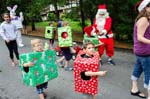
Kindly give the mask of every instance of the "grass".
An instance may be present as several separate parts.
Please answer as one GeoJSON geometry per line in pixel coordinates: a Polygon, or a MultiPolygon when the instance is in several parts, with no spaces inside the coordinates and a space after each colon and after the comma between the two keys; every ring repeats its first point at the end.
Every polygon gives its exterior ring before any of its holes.
{"type": "MultiPolygon", "coordinates": [[[[69,24],[72,29],[72,31],[79,32],[81,33],[82,31],[81,22],[79,21],[73,21],[70,19],[66,19],[66,22],[67,20],[69,24]]],[[[44,29],[47,25],[48,27],[49,22],[47,21],[43,21],[45,22],[37,22],[35,25],[38,27],[44,27],[44,29]]],[[[88,19],[86,22],[87,25],[90,25],[90,21],[88,19]]],[[[54,26],[56,26],[56,23],[54,21],[54,26]]]]}
{"type": "Polygon", "coordinates": [[[44,27],[48,26],[49,22],[47,21],[43,21],[45,22],[38,22],[34,24],[38,27],[44,27]]]}
{"type": "MultiPolygon", "coordinates": [[[[72,29],[72,31],[82,31],[82,29],[80,25],[80,22],[76,21],[74,21],[68,20],[70,21],[67,20],[70,25],[70,26],[72,29]]],[[[47,21],[43,22],[38,22],[34,24],[38,27],[43,27],[43,28],[47,26],[48,26],[49,22],[47,21]]],[[[56,26],[56,23],[54,21],[54,26],[56,26]]]]}
{"type": "MultiPolygon", "coordinates": [[[[72,30],[73,36],[74,41],[82,41],[83,39],[82,29],[80,23],[81,25],[80,21],[73,21],[69,19],[67,20],[72,30]]],[[[43,21],[45,22],[39,22],[35,23],[35,24],[37,28],[42,28],[40,29],[44,28],[43,29],[47,26],[48,26],[49,22],[47,21],[43,21]]],[[[56,25],[55,21],[53,25],[56,26],[56,25]]]]}

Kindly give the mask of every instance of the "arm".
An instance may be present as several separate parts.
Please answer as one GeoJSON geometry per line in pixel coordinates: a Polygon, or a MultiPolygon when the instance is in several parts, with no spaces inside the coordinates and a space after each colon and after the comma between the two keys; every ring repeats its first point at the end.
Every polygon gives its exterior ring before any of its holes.
{"type": "Polygon", "coordinates": [[[146,17],[142,17],[142,18],[138,20],[137,25],[137,39],[141,42],[148,44],[150,44],[150,40],[144,37],[145,32],[147,28],[149,25],[149,23],[146,17]]]}
{"type": "Polygon", "coordinates": [[[97,29],[96,19],[94,19],[93,27],[94,29],[92,30],[95,30],[91,32],[95,32],[96,34],[100,31],[97,29]]]}
{"type": "Polygon", "coordinates": [[[106,22],[104,26],[104,28],[101,32],[105,34],[107,34],[111,29],[112,21],[111,17],[108,17],[106,20],[106,22]]]}
{"type": "Polygon", "coordinates": [[[106,75],[107,71],[100,71],[96,72],[88,71],[84,73],[86,74],[84,75],[89,76],[102,76],[106,75]]]}
{"type": "Polygon", "coordinates": [[[29,63],[24,63],[23,66],[26,67],[34,66],[34,63],[32,62],[27,62],[29,63]]]}
{"type": "Polygon", "coordinates": [[[9,41],[6,36],[5,33],[4,29],[2,24],[1,23],[0,30],[0,35],[4,41],[5,40],[8,44],[9,41]]]}

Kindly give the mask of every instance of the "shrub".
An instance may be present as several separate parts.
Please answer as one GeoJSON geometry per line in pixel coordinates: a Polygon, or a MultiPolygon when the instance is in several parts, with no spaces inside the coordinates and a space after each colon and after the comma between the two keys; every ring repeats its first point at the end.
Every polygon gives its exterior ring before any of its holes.
{"type": "Polygon", "coordinates": [[[124,24],[118,24],[115,26],[115,30],[119,32],[116,32],[115,37],[116,40],[126,41],[129,40],[127,41],[132,41],[132,37],[133,33],[130,31],[133,31],[133,26],[132,25],[124,24]]]}

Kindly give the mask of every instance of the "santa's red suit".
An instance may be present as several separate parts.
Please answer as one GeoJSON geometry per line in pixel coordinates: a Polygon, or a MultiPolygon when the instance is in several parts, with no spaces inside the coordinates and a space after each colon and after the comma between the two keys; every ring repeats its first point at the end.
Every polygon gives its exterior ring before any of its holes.
{"type": "Polygon", "coordinates": [[[113,34],[111,28],[112,24],[112,20],[110,16],[109,15],[109,14],[106,9],[106,5],[100,5],[97,13],[96,16],[95,21],[94,19],[93,29],[91,33],[91,35],[94,35],[95,33],[97,34],[100,41],[104,43],[104,45],[100,46],[99,45],[98,51],[100,55],[101,56],[102,56],[104,52],[104,48],[106,49],[106,53],[108,57],[112,57],[114,54],[114,47],[113,34]]]}

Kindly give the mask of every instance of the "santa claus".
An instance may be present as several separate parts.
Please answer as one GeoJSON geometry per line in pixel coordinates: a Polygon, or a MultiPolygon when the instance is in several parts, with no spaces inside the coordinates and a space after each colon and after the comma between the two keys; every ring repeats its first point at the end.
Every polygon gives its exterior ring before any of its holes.
{"type": "MultiPolygon", "coordinates": [[[[106,49],[106,53],[108,57],[108,63],[112,65],[115,65],[114,60],[113,62],[112,58],[114,54],[114,45],[113,34],[111,28],[112,24],[112,20],[107,11],[106,6],[105,4],[101,4],[103,5],[99,5],[98,8],[98,9],[95,20],[94,19],[93,29],[91,33],[91,35],[93,35],[97,34],[100,41],[103,42],[104,45],[103,46],[99,46],[98,51],[101,57],[103,55],[104,51],[104,49],[106,49]]],[[[100,59],[101,63],[103,62],[100,59]]]]}

